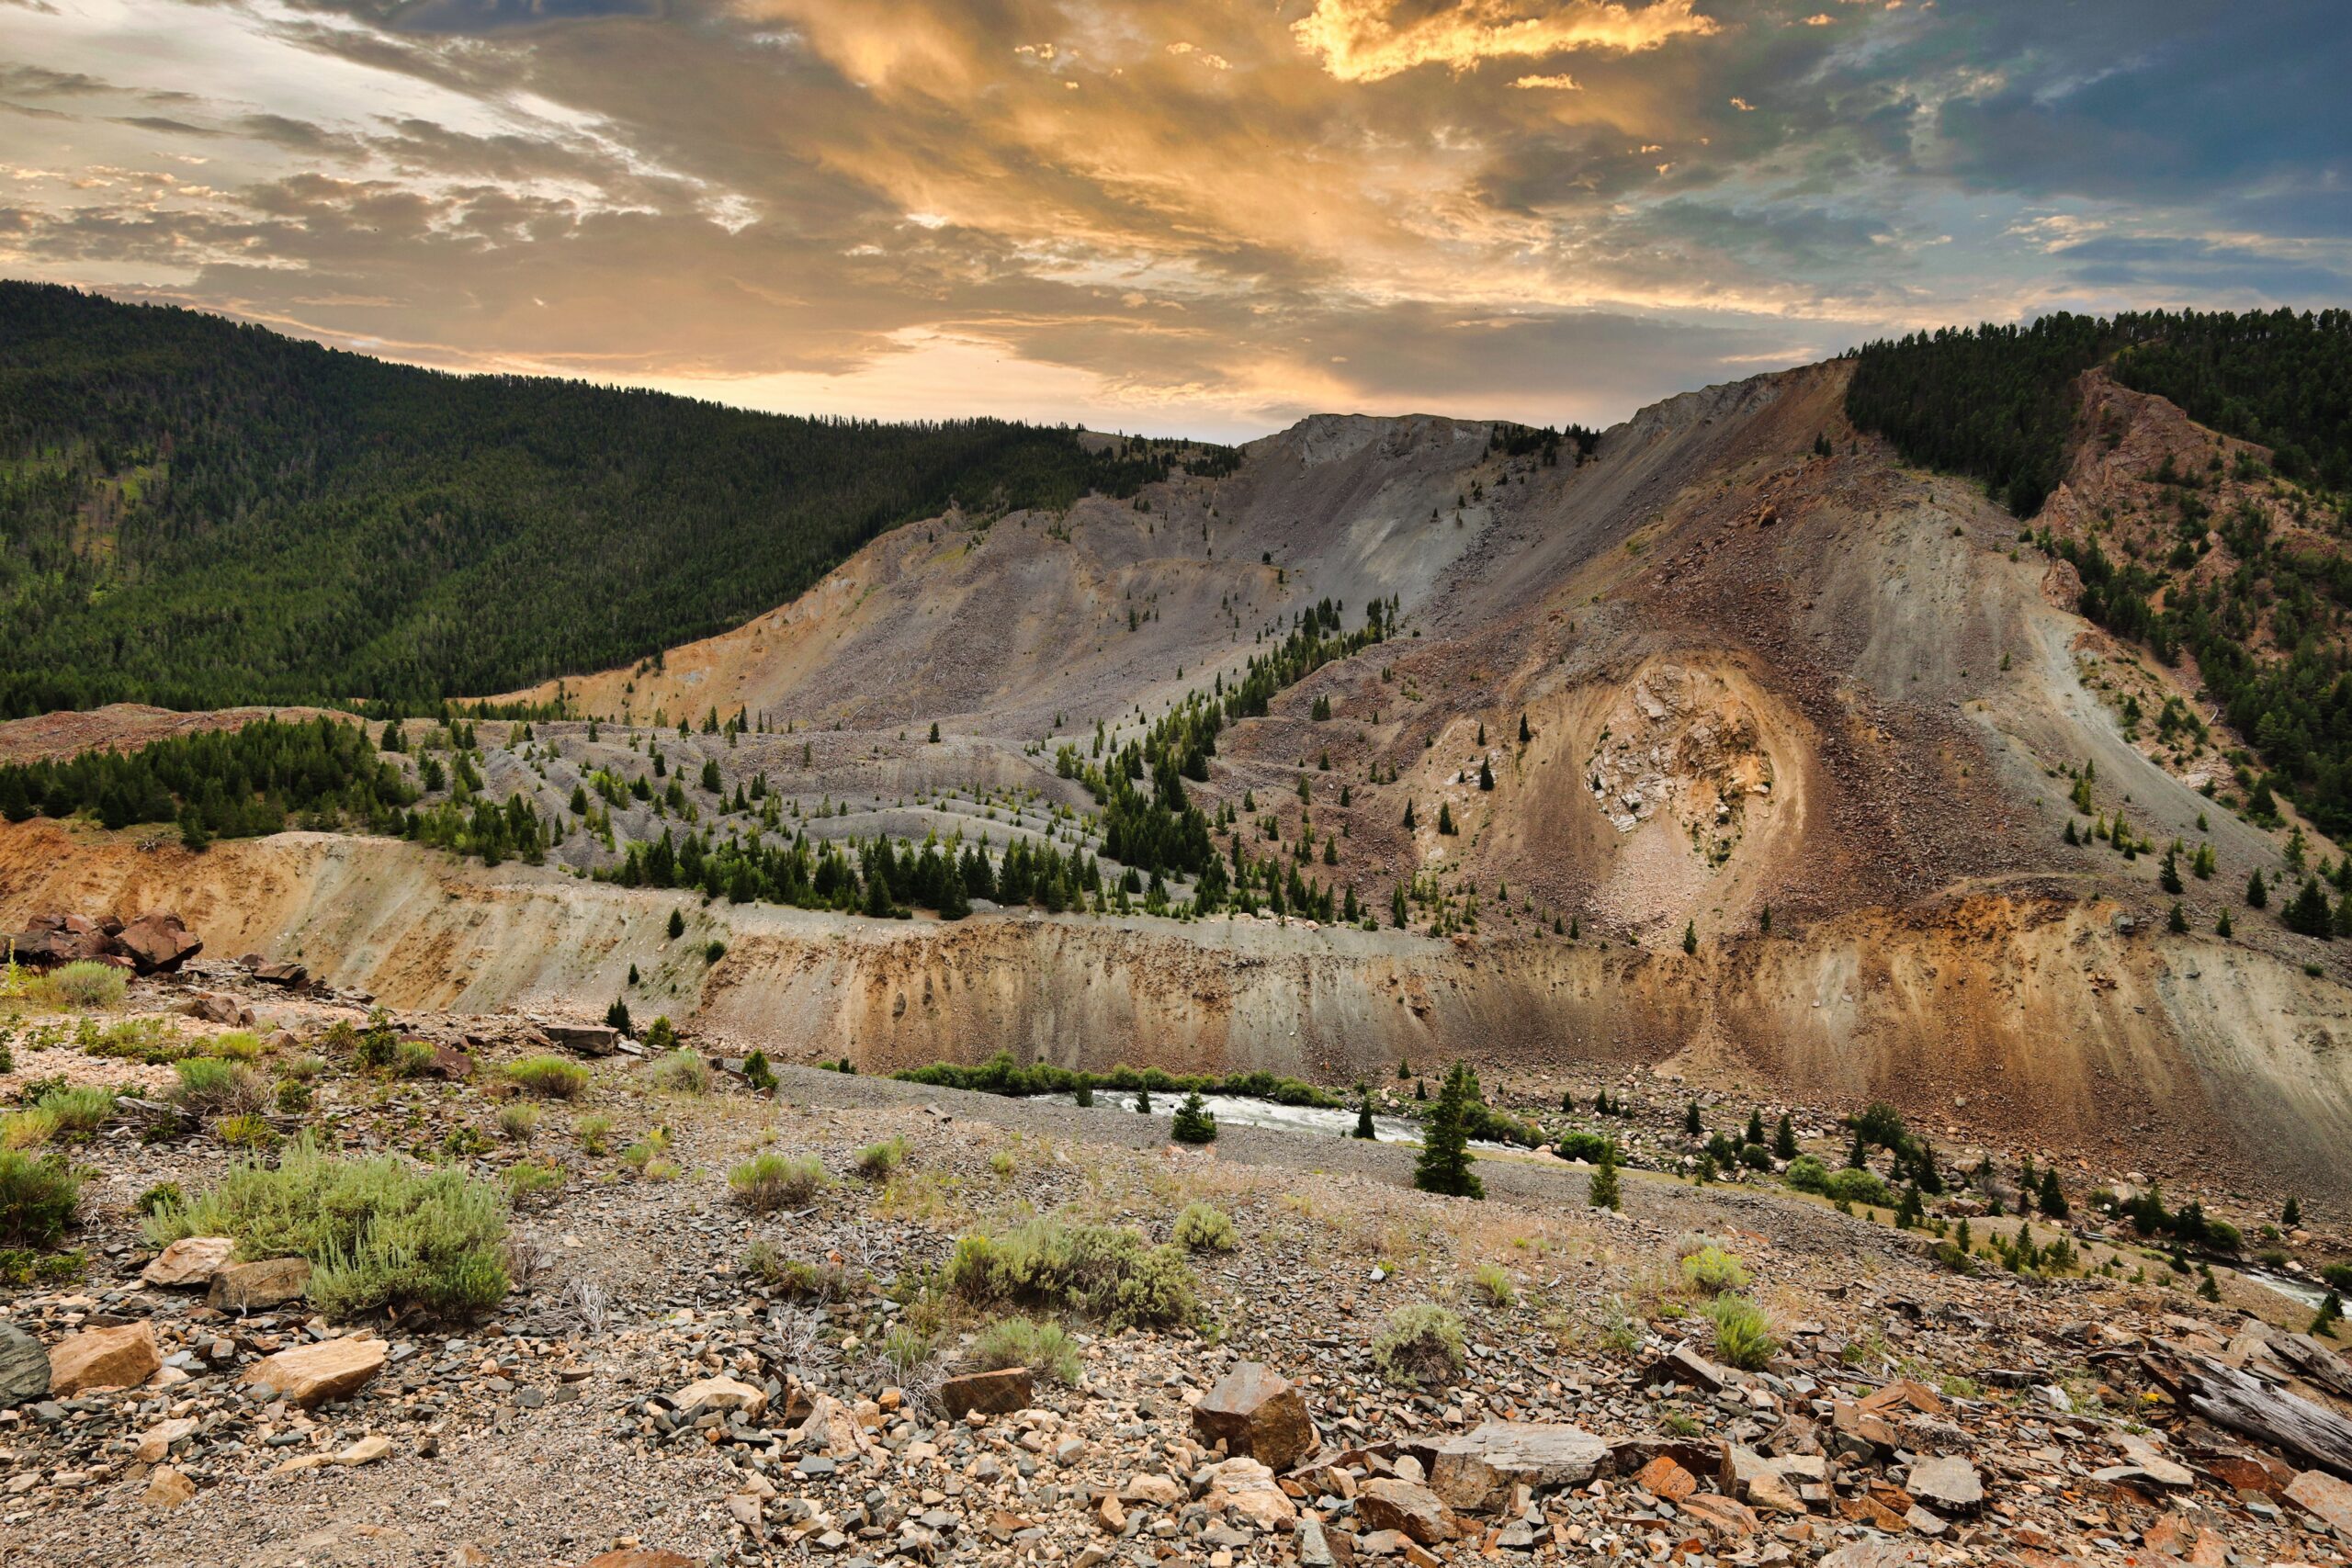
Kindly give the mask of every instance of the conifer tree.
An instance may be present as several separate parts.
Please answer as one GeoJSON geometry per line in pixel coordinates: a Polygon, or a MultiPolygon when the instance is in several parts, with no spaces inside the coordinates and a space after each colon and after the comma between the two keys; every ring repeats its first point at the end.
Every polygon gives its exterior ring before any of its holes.
{"type": "Polygon", "coordinates": [[[2187,932],[2189,929],[2183,906],[2176,900],[2170,907],[2167,917],[2167,930],[2174,934],[2182,934],[2187,932]]]}
{"type": "Polygon", "coordinates": [[[2280,1223],[2283,1229],[2291,1230],[2301,1227],[2301,1220],[2299,1197],[2290,1195],[2286,1201],[2281,1212],[2280,1223]]]}
{"type": "Polygon", "coordinates": [[[2257,909],[2266,908],[2268,900],[2267,887],[2261,871],[2257,866],[2251,874],[2245,893],[2245,901],[2248,907],[2257,909]]]}
{"type": "Polygon", "coordinates": [[[1775,1131],[1773,1151],[1776,1157],[1784,1161],[1795,1159],[1799,1152],[1790,1116],[1784,1112],[1780,1118],[1775,1131]]]}
{"type": "Polygon", "coordinates": [[[1589,1207],[1618,1211],[1622,1206],[1615,1145],[1613,1142],[1604,1145],[1600,1161],[1589,1181],[1588,1200],[1589,1207]]]}
{"type": "Polygon", "coordinates": [[[1476,1081],[1464,1062],[1457,1060],[1451,1067],[1425,1124],[1422,1150],[1416,1166],[1415,1185],[1419,1190],[1452,1196],[1483,1199],[1483,1184],[1472,1168],[1474,1162],[1468,1148],[1469,1111],[1477,1097],[1476,1081]]]}
{"type": "Polygon", "coordinates": [[[1526,716],[1522,712],[1519,724],[1519,745],[1525,746],[1532,741],[1532,732],[1526,716]]]}
{"type": "Polygon", "coordinates": [[[1752,1108],[1744,1136],[1744,1144],[1761,1146],[1765,1141],[1759,1108],[1752,1108]]]}
{"type": "Polygon", "coordinates": [[[667,925],[668,937],[673,941],[683,936],[685,931],[685,921],[682,911],[673,908],[670,914],[667,925]]]}
{"type": "Polygon", "coordinates": [[[1489,764],[1482,759],[1479,773],[1479,788],[1483,791],[1491,792],[1495,787],[1495,782],[1489,764]]]}
{"type": "Polygon", "coordinates": [[[1359,1083],[1357,1087],[1359,1098],[1359,1108],[1357,1120],[1352,1137],[1364,1141],[1378,1141],[1368,1085],[1359,1083]]]}
{"type": "Polygon", "coordinates": [[[1682,950],[1688,955],[1695,954],[1698,944],[1695,930],[1695,920],[1688,920],[1681,941],[1682,950]]]}
{"type": "Polygon", "coordinates": [[[1700,1107],[1696,1100],[1687,1102],[1684,1122],[1684,1131],[1687,1135],[1696,1137],[1703,1135],[1703,1127],[1700,1107]]]}
{"type": "Polygon", "coordinates": [[[1207,1111],[1200,1092],[1193,1091],[1179,1106],[1172,1120],[1171,1134],[1176,1142],[1191,1145],[1204,1145],[1215,1141],[1218,1132],[1213,1114],[1207,1111]]]}
{"type": "Polygon", "coordinates": [[[2177,897],[2183,892],[2184,886],[2177,864],[2177,851],[2167,847],[2159,869],[2159,885],[2162,891],[2177,897]]]}
{"type": "Polygon", "coordinates": [[[616,998],[608,1008],[605,1021],[607,1026],[615,1029],[626,1035],[633,1033],[631,1015],[624,998],[616,998]]]}

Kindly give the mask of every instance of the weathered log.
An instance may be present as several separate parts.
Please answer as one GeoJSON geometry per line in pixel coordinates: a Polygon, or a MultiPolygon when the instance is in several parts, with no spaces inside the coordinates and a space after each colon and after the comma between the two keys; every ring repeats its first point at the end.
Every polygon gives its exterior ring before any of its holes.
{"type": "Polygon", "coordinates": [[[2280,1359],[2294,1368],[2302,1377],[2341,1397],[2352,1400],[2352,1363],[2347,1363],[2338,1353],[2308,1334],[2275,1335],[2269,1340],[2270,1348],[2280,1359]]]}
{"type": "Polygon", "coordinates": [[[2194,1375],[2188,1389],[2189,1408],[2211,1421],[2277,1447],[2304,1464],[2352,1481],[2352,1422],[2302,1397],[2271,1387],[2254,1376],[2202,1356],[2193,1357],[2194,1375]]]}

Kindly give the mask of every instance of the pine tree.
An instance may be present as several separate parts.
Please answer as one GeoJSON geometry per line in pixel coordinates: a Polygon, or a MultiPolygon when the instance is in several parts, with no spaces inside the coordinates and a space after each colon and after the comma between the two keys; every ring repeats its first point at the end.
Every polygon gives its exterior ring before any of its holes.
{"type": "Polygon", "coordinates": [[[1472,1168],[1473,1160],[1468,1148],[1468,1118],[1471,1106],[1478,1099],[1476,1080],[1464,1062],[1457,1060],[1449,1071],[1424,1126],[1423,1146],[1416,1167],[1414,1184],[1418,1189],[1444,1195],[1479,1199],[1484,1197],[1482,1182],[1472,1168]]]}
{"type": "Polygon", "coordinates": [[[1799,1152],[1790,1116],[1784,1112],[1780,1118],[1775,1130],[1773,1151],[1776,1158],[1785,1161],[1796,1158],[1799,1152]]]}
{"type": "Polygon", "coordinates": [[[2233,936],[2233,925],[2228,911],[2224,909],[2221,913],[2217,920],[2215,931],[2217,935],[2226,939],[2233,936]]]}
{"type": "Polygon", "coordinates": [[[2296,895],[2281,911],[2281,922],[2290,931],[2324,940],[2332,940],[2334,933],[2332,913],[2328,899],[2315,878],[2307,877],[2296,895]]]}
{"type": "Polygon", "coordinates": [[[1588,1202],[1590,1207],[1618,1212],[1622,1206],[1615,1145],[1611,1143],[1604,1146],[1600,1162],[1589,1179],[1588,1192],[1588,1202]]]}
{"type": "Polygon", "coordinates": [[[1135,1106],[1136,1112],[1144,1114],[1150,1114],[1153,1109],[1148,1089],[1141,1089],[1137,1091],[1135,1106]]]}
{"type": "Polygon", "coordinates": [[[1189,1094],[1174,1113],[1170,1133],[1177,1142],[1191,1145],[1204,1145],[1215,1141],[1218,1132],[1213,1114],[1208,1111],[1200,1094],[1196,1091],[1189,1094]]]}
{"type": "Polygon", "coordinates": [[[2301,1227],[2301,1219],[2299,1197],[2290,1195],[2286,1201],[2281,1212],[2280,1224],[2283,1228],[2290,1231],[2301,1227]]]}
{"type": "Polygon", "coordinates": [[[2319,1337],[2335,1337],[2343,1315],[2343,1310],[2340,1292],[2331,1290],[2319,1309],[2308,1331],[2312,1336],[2319,1337]]]}
{"type": "Polygon", "coordinates": [[[1363,1141],[1377,1141],[1368,1086],[1360,1082],[1357,1087],[1359,1097],[1359,1111],[1352,1137],[1363,1141]]]}
{"type": "Polygon", "coordinates": [[[667,925],[667,932],[670,939],[673,941],[683,937],[686,929],[685,921],[682,910],[673,908],[670,914],[667,925]]]}
{"type": "Polygon", "coordinates": [[[1687,1103],[1684,1120],[1684,1131],[1687,1136],[1701,1137],[1704,1132],[1700,1105],[1693,1100],[1687,1103]]]}
{"type": "Polygon", "coordinates": [[[1744,1144],[1761,1146],[1765,1141],[1759,1108],[1751,1108],[1751,1113],[1746,1128],[1744,1144]]]}
{"type": "Polygon", "coordinates": [[[1849,1152],[1846,1167],[1854,1169],[1862,1169],[1867,1168],[1867,1150],[1863,1138],[1858,1131],[1849,1152]]]}
{"type": "Polygon", "coordinates": [[[1437,829],[1441,836],[1454,835],[1457,831],[1450,808],[1450,803],[1442,802],[1437,829]]]}
{"type": "Polygon", "coordinates": [[[640,982],[639,971],[636,964],[632,963],[629,966],[627,984],[632,988],[638,987],[640,982]]]}
{"type": "Polygon", "coordinates": [[[773,1092],[778,1086],[779,1081],[763,1052],[755,1048],[745,1059],[743,1074],[746,1084],[756,1093],[763,1094],[773,1092]]]}
{"type": "Polygon", "coordinates": [[[1491,792],[1495,787],[1495,782],[1489,764],[1482,759],[1479,773],[1478,787],[1483,791],[1491,792]]]}
{"type": "Polygon", "coordinates": [[[626,1035],[634,1034],[630,1013],[624,998],[616,998],[608,1009],[605,1021],[605,1024],[626,1035]]]}
{"type": "Polygon", "coordinates": [[[1688,920],[1681,941],[1682,951],[1688,955],[1695,954],[1698,945],[1698,941],[1695,931],[1695,920],[1688,920]]]}
{"type": "Polygon", "coordinates": [[[2189,927],[2181,903],[2176,902],[2171,905],[2167,917],[2167,930],[2174,934],[2182,934],[2188,932],[2189,927]]]}
{"type": "Polygon", "coordinates": [[[939,743],[941,737],[938,724],[935,720],[930,723],[927,739],[927,742],[933,744],[939,743]]]}
{"type": "Polygon", "coordinates": [[[1519,745],[1525,746],[1532,741],[1532,732],[1526,716],[1523,712],[1519,720],[1519,745]]]}
{"type": "Polygon", "coordinates": [[[2178,870],[2176,850],[2167,848],[2159,869],[2159,884],[2161,890],[2169,895],[2178,897],[2184,890],[2184,885],[2178,870]]]}
{"type": "Polygon", "coordinates": [[[2257,866],[2251,874],[2245,893],[2245,901],[2248,907],[2257,909],[2265,908],[2268,901],[2267,891],[2261,871],[2257,866]]]}
{"type": "Polygon", "coordinates": [[[2069,1214],[2070,1206],[2062,1188],[2053,1165],[2043,1168],[2037,1196],[2037,1207],[2045,1217],[2063,1220],[2069,1214]]]}
{"type": "Polygon", "coordinates": [[[2075,846],[2080,842],[2073,822],[2070,818],[2064,827],[2062,837],[2064,843],[2069,846],[2075,846]]]}
{"type": "Polygon", "coordinates": [[[1414,803],[1408,799],[1403,817],[1403,827],[1408,832],[1416,830],[1417,823],[1414,803]]]}

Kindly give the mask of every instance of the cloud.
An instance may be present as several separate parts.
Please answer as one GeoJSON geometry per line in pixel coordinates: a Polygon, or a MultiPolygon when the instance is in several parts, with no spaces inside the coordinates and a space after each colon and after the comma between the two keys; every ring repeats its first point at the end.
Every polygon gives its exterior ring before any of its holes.
{"type": "Polygon", "coordinates": [[[1544,89],[1572,91],[1581,90],[1580,85],[1572,76],[1564,73],[1547,75],[1531,74],[1519,77],[1510,85],[1518,89],[1544,89]]]}
{"type": "Polygon", "coordinates": [[[1571,0],[1566,5],[1522,6],[1507,0],[1460,0],[1400,22],[1398,12],[1419,9],[1392,0],[1317,0],[1311,12],[1292,27],[1300,47],[1318,57],[1329,74],[1344,82],[1375,82],[1432,63],[1463,72],[1490,59],[1522,59],[1585,50],[1625,53],[1657,49],[1677,38],[1707,36],[1719,25],[1692,8],[1692,0],[1652,0],[1637,6],[1603,0],[1571,0]]]}

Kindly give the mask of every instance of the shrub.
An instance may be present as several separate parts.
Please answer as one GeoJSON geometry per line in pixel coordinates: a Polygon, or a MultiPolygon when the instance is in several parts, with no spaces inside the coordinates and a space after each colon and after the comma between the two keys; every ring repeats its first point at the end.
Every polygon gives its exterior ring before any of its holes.
{"type": "Polygon", "coordinates": [[[562,1171],[551,1164],[526,1158],[506,1168],[505,1178],[510,1201],[518,1204],[527,1198],[556,1189],[563,1183],[562,1171]]]}
{"type": "Polygon", "coordinates": [[[829,1182],[821,1161],[815,1155],[787,1156],[769,1152],[731,1168],[727,1179],[735,1200],[756,1212],[765,1213],[784,1206],[805,1207],[829,1182]]]}
{"type": "Polygon", "coordinates": [[[443,1147],[452,1157],[462,1160],[487,1154],[492,1146],[489,1139],[471,1124],[460,1124],[449,1130],[443,1141],[443,1147]]]}
{"type": "Polygon", "coordinates": [[[1748,1282],[1748,1274],[1736,1256],[1710,1244],[1683,1258],[1681,1269],[1686,1287],[1712,1295],[1745,1288],[1748,1282]]]}
{"type": "Polygon", "coordinates": [[[1508,1271],[1497,1264],[1482,1265],[1474,1274],[1474,1282],[1493,1306],[1509,1308],[1516,1299],[1515,1288],[1508,1271]]]}
{"type": "Polygon", "coordinates": [[[641,1174],[667,1179],[651,1168],[658,1164],[669,1164],[663,1159],[672,1143],[666,1127],[657,1125],[649,1130],[646,1136],[623,1150],[623,1161],[641,1174]]]}
{"type": "Polygon", "coordinates": [[[312,1106],[313,1092],[310,1084],[300,1079],[286,1078],[279,1081],[276,1089],[275,1099],[277,1111],[283,1115],[299,1115],[309,1111],[312,1106]]]}
{"type": "Polygon", "coordinates": [[[907,1324],[897,1324],[887,1332],[876,1351],[876,1359],[895,1377],[903,1382],[921,1379],[938,1355],[933,1337],[907,1324]]]}
{"type": "Polygon", "coordinates": [[[256,1113],[242,1112],[222,1117],[215,1123],[215,1134],[231,1148],[264,1151],[274,1149],[279,1141],[277,1133],[265,1118],[256,1113]]]}
{"type": "Polygon", "coordinates": [[[709,1066],[696,1052],[686,1048],[679,1048],[663,1055],[650,1065],[647,1070],[648,1078],[656,1088],[697,1095],[707,1093],[711,1082],[709,1066]]]}
{"type": "Polygon", "coordinates": [[[541,1114],[537,1106],[526,1102],[519,1102],[502,1107],[497,1119],[500,1130],[504,1136],[517,1142],[527,1143],[535,1136],[541,1114]]]}
{"type": "Polygon", "coordinates": [[[85,1009],[103,1009],[119,1006],[127,996],[128,977],[121,968],[94,960],[80,960],[64,964],[45,976],[40,987],[42,994],[54,1005],[85,1009]]]}
{"type": "Polygon", "coordinates": [[[587,1089],[592,1079],[588,1069],[582,1065],[547,1053],[523,1058],[506,1066],[506,1077],[526,1092],[546,1099],[575,1100],[587,1089]]]}
{"type": "Polygon", "coordinates": [[[1371,1353],[1374,1369],[1385,1381],[1400,1387],[1419,1389],[1445,1387],[1459,1376],[1464,1363],[1464,1344],[1461,1323],[1454,1314],[1431,1303],[1404,1306],[1389,1315],[1374,1339],[1371,1353]]]}
{"type": "Polygon", "coordinates": [[[1133,1229],[1035,1220],[995,1236],[973,1235],[959,1239],[946,1269],[948,1291],[973,1303],[1008,1302],[1079,1312],[1117,1327],[1166,1325],[1191,1321],[1197,1310],[1194,1280],[1179,1249],[1172,1246],[1151,1247],[1133,1229]]]}
{"type": "Polygon", "coordinates": [[[1080,1375],[1080,1359],[1075,1345],[1063,1325],[1052,1323],[1040,1324],[1023,1315],[990,1322],[978,1336],[966,1361],[971,1371],[983,1371],[1015,1366],[1024,1367],[1043,1380],[1075,1385],[1080,1375]]]}
{"type": "Polygon", "coordinates": [[[413,1079],[432,1076],[437,1068],[437,1057],[431,1045],[424,1042],[413,1040],[401,1040],[397,1043],[387,1070],[390,1076],[402,1079],[413,1079]]]}
{"type": "Polygon", "coordinates": [[[56,1155],[36,1157],[17,1149],[0,1149],[0,1247],[49,1247],[75,1218],[84,1176],[56,1155]]]}
{"type": "Polygon", "coordinates": [[[21,1150],[45,1145],[55,1136],[60,1127],[60,1121],[52,1111],[35,1107],[0,1116],[0,1150],[21,1150]]]}
{"type": "Polygon", "coordinates": [[[1802,1155],[1791,1161],[1785,1175],[1790,1186],[1800,1191],[1819,1194],[1826,1193],[1830,1174],[1825,1163],[1815,1156],[1802,1155]]]}
{"type": "Polygon", "coordinates": [[[221,1033],[203,1043],[204,1054],[236,1062],[251,1062],[258,1059],[265,1052],[265,1043],[252,1032],[240,1030],[221,1033]]]}
{"type": "Polygon", "coordinates": [[[1598,1165],[1612,1156],[1614,1147],[1612,1141],[1604,1135],[1582,1130],[1571,1130],[1562,1134],[1555,1145],[1555,1155],[1563,1159],[1598,1165]]]}
{"type": "Polygon", "coordinates": [[[575,1122],[575,1130],[583,1152],[593,1156],[601,1156],[606,1152],[614,1125],[613,1117],[599,1113],[582,1117],[575,1122]]]}
{"type": "Polygon", "coordinates": [[[780,1293],[797,1298],[829,1300],[846,1294],[853,1280],[842,1268],[831,1263],[814,1263],[785,1257],[774,1242],[763,1237],[752,1242],[746,1252],[743,1269],[763,1283],[780,1293]]]}
{"type": "Polygon", "coordinates": [[[778,1088],[779,1080],[764,1053],[755,1048],[745,1060],[743,1075],[747,1086],[756,1093],[763,1095],[772,1093],[778,1088]]]}
{"type": "Polygon", "coordinates": [[[665,1053],[675,1048],[677,1042],[676,1028],[665,1015],[660,1015],[648,1026],[644,1044],[655,1053],[665,1053]]]}
{"type": "Polygon", "coordinates": [[[303,1082],[313,1080],[324,1070],[326,1063],[316,1055],[304,1055],[283,1060],[278,1065],[278,1073],[283,1077],[303,1082]]]}
{"type": "Polygon", "coordinates": [[[1204,1145],[1215,1141],[1217,1135],[1217,1127],[1213,1114],[1207,1111],[1200,1094],[1194,1091],[1182,1102],[1174,1114],[1170,1134],[1176,1142],[1191,1145],[1204,1145]]]}
{"type": "Polygon", "coordinates": [[[725,942],[713,938],[705,944],[704,956],[707,964],[715,965],[722,960],[728,950],[725,942]]]}
{"type": "Polygon", "coordinates": [[[855,1160],[855,1168],[862,1177],[871,1180],[885,1180],[907,1161],[910,1150],[904,1137],[895,1137],[869,1145],[859,1151],[855,1160]]]}
{"type": "Polygon", "coordinates": [[[1780,1347],[1763,1314],[1750,1302],[1726,1291],[1700,1309],[1714,1326],[1716,1357],[1728,1364],[1749,1371],[1764,1368],[1780,1347]]]}
{"type": "Polygon", "coordinates": [[[208,1056],[189,1057],[173,1065],[177,1080],[169,1092],[169,1099],[187,1111],[201,1116],[254,1113],[267,1100],[268,1092],[266,1081],[256,1070],[244,1065],[208,1056]]]}
{"type": "Polygon", "coordinates": [[[1864,1169],[1843,1168],[1828,1175],[1823,1190],[1825,1195],[1837,1201],[1883,1207],[1891,1206],[1892,1197],[1883,1181],[1873,1173],[1864,1169]]]}
{"type": "Polygon", "coordinates": [[[329,1318],[347,1320],[382,1309],[418,1310],[450,1318],[477,1314],[496,1306],[509,1288],[503,1252],[506,1201],[497,1189],[453,1170],[423,1171],[392,1155],[349,1161],[330,1156],[307,1137],[289,1147],[276,1168],[251,1162],[233,1167],[218,1187],[187,1203],[162,1208],[146,1222],[146,1236],[158,1247],[190,1235],[232,1235],[243,1259],[300,1255],[314,1264],[310,1291],[311,1303],[329,1318]]]}
{"type": "Polygon", "coordinates": [[[1194,1253],[1206,1251],[1227,1252],[1234,1251],[1238,1244],[1233,1224],[1227,1214],[1203,1201],[1189,1203],[1179,1214],[1173,1226],[1173,1239],[1176,1245],[1194,1253]]]}
{"type": "Polygon", "coordinates": [[[133,1212],[143,1218],[153,1214],[164,1209],[180,1206],[185,1202],[185,1196],[179,1183],[167,1180],[151,1186],[142,1191],[133,1202],[133,1212]]]}
{"type": "Polygon", "coordinates": [[[86,1086],[54,1089],[42,1095],[37,1103],[38,1108],[55,1116],[62,1131],[73,1133],[88,1133],[104,1124],[115,1113],[116,1097],[113,1091],[103,1087],[86,1086]]]}

